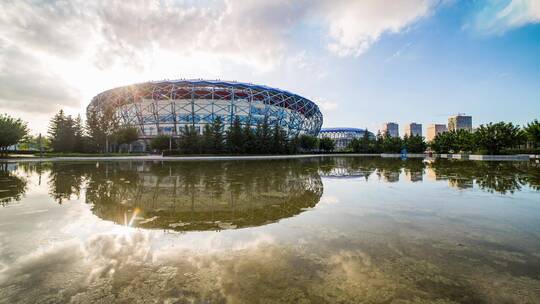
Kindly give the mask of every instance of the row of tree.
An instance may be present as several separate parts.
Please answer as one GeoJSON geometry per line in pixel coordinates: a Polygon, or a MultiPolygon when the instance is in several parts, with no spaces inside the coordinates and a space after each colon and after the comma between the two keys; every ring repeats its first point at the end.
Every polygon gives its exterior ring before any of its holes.
{"type": "Polygon", "coordinates": [[[84,125],[80,116],[74,117],[65,114],[61,109],[50,121],[48,132],[48,139],[50,143],[50,147],[53,151],[66,153],[73,152],[83,153],[94,152],[111,152],[109,151],[122,152],[121,148],[127,146],[127,150],[130,150],[129,145],[138,139],[138,132],[136,128],[127,126],[119,126],[112,117],[105,117],[106,114],[100,114],[96,112],[91,112],[87,117],[86,125],[84,125]]]}
{"type": "Polygon", "coordinates": [[[438,153],[481,152],[481,153],[498,154],[502,153],[507,150],[516,149],[526,144],[529,148],[535,148],[540,147],[540,122],[536,120],[522,128],[511,123],[499,122],[482,125],[473,132],[465,130],[450,131],[438,134],[430,144],[430,148],[434,151],[438,153]]]}
{"type": "Polygon", "coordinates": [[[469,153],[474,152],[494,154],[503,153],[508,150],[517,149],[525,145],[529,148],[534,149],[540,147],[540,123],[537,119],[522,128],[511,123],[499,122],[482,125],[473,132],[465,130],[450,131],[438,134],[428,145],[421,136],[414,136],[401,138],[397,137],[392,137],[387,134],[377,134],[376,138],[365,132],[363,138],[353,139],[347,148],[347,150],[357,153],[399,153],[404,149],[411,153],[423,153],[428,147],[433,151],[437,153],[458,153],[462,152],[469,153]]]}
{"type": "Polygon", "coordinates": [[[266,120],[257,125],[255,129],[248,124],[242,126],[239,116],[237,116],[230,127],[225,131],[221,118],[217,117],[212,124],[205,125],[201,135],[194,126],[185,126],[181,134],[177,139],[167,135],[156,136],[151,142],[151,149],[160,151],[167,150],[175,150],[170,153],[191,154],[220,154],[224,153],[233,154],[293,154],[303,151],[308,151],[323,150],[328,152],[334,149],[333,141],[324,139],[319,141],[316,137],[305,135],[298,137],[290,138],[285,130],[278,124],[271,126],[266,120]]]}
{"type": "MultiPolygon", "coordinates": [[[[151,143],[152,148],[158,150],[174,149],[181,153],[219,154],[223,153],[240,154],[280,154],[317,151],[329,152],[335,150],[334,142],[327,138],[320,139],[306,135],[290,138],[284,129],[278,125],[270,126],[266,120],[254,129],[248,126],[242,126],[237,116],[226,132],[222,122],[218,117],[211,125],[206,125],[201,135],[193,126],[186,126],[179,138],[175,139],[164,135],[156,137],[151,143]]],[[[85,125],[79,115],[75,119],[61,110],[51,119],[47,139],[39,140],[39,144],[58,152],[86,152],[129,151],[132,142],[138,140],[138,130],[133,127],[119,125],[113,111],[88,112],[85,125]]],[[[535,120],[522,128],[511,123],[500,122],[482,125],[473,132],[462,130],[441,133],[428,145],[436,153],[481,152],[496,154],[509,150],[525,146],[534,149],[540,147],[540,122],[535,120]]],[[[367,131],[362,138],[354,139],[346,149],[358,153],[398,153],[404,149],[412,153],[424,152],[428,146],[420,136],[399,138],[381,134],[374,137],[367,131]]],[[[9,147],[22,142],[32,142],[35,147],[37,139],[29,136],[26,123],[19,119],[0,114],[0,153],[4,153],[9,147]]]]}
{"type": "Polygon", "coordinates": [[[403,138],[390,136],[388,133],[384,134],[379,133],[374,138],[367,130],[362,137],[353,139],[348,145],[347,150],[357,153],[399,153],[404,149],[411,153],[421,153],[425,151],[427,147],[423,137],[419,136],[406,136],[403,138]]]}

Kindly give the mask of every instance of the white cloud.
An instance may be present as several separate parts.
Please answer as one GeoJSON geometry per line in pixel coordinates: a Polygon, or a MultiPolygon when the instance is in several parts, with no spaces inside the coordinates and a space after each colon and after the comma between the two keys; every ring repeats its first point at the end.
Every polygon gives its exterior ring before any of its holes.
{"type": "MultiPolygon", "coordinates": [[[[228,78],[226,74],[245,75],[269,72],[293,61],[294,65],[290,73],[306,73],[319,79],[326,77],[325,62],[314,59],[309,50],[304,52],[292,51],[294,44],[301,40],[297,29],[313,21],[323,30],[322,41],[327,41],[332,54],[343,56],[357,56],[367,49],[385,32],[399,32],[429,13],[434,6],[435,0],[385,1],[376,0],[354,1],[339,0],[330,2],[319,0],[234,1],[230,0],[203,2],[157,0],[121,1],[49,1],[36,3],[30,0],[0,2],[0,112],[10,112],[51,114],[61,107],[79,108],[81,112],[92,97],[100,91],[116,86],[149,80],[186,77],[228,78]]],[[[338,105],[328,101],[322,108],[333,109],[338,105]]],[[[31,121],[31,128],[41,128],[31,121]]]]}
{"type": "Polygon", "coordinates": [[[494,1],[488,2],[484,8],[475,16],[473,23],[474,29],[482,33],[493,34],[500,34],[505,32],[508,30],[529,24],[540,22],[540,1],[536,0],[511,0],[507,2],[494,1]]]}
{"type": "Polygon", "coordinates": [[[301,70],[308,74],[310,77],[314,77],[318,79],[323,79],[329,76],[327,72],[328,68],[327,64],[308,54],[306,50],[302,50],[287,59],[287,66],[292,67],[297,70],[301,70]]]}
{"type": "Polygon", "coordinates": [[[315,101],[318,106],[323,110],[326,111],[330,111],[336,109],[338,106],[338,102],[326,100],[322,98],[315,98],[315,101]]]}
{"type": "MultiPolygon", "coordinates": [[[[75,107],[82,111],[93,95],[110,87],[148,80],[185,77],[222,77],[223,64],[228,62],[228,67],[239,66],[249,70],[265,71],[276,67],[280,62],[286,47],[286,37],[290,29],[296,21],[295,16],[302,16],[302,7],[283,1],[261,2],[257,1],[212,3],[209,8],[183,2],[141,0],[132,2],[116,1],[56,1],[37,3],[30,1],[9,1],[0,3],[0,112],[8,112],[26,116],[24,112],[36,112],[52,114],[60,107],[75,107]]],[[[31,127],[44,130],[45,121],[39,127],[31,120],[31,127]]]]}
{"type": "Polygon", "coordinates": [[[359,1],[337,0],[335,1],[322,2],[318,12],[322,19],[325,20],[331,40],[328,45],[328,49],[332,52],[340,56],[358,56],[364,52],[386,32],[395,33],[402,31],[421,18],[428,16],[433,9],[439,4],[439,1],[423,0],[396,1],[390,0],[373,0],[359,1]]]}
{"type": "Polygon", "coordinates": [[[0,108],[11,109],[34,114],[48,111],[50,109],[56,110],[62,107],[79,107],[78,92],[67,85],[53,69],[49,69],[47,65],[42,62],[36,57],[12,45],[8,46],[2,44],[2,40],[0,40],[0,108]]]}
{"type": "Polygon", "coordinates": [[[503,19],[507,19],[508,24],[513,27],[520,26],[530,23],[535,23],[540,22],[540,2],[536,0],[513,0],[508,6],[499,13],[497,17],[503,19]]]}

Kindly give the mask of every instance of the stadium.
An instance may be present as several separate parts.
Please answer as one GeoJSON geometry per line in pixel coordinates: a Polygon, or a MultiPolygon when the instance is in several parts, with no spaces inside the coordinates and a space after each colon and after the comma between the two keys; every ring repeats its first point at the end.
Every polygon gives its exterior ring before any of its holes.
{"type": "Polygon", "coordinates": [[[319,138],[325,138],[323,137],[329,138],[333,140],[335,144],[335,150],[343,150],[347,148],[347,147],[354,138],[359,138],[363,137],[366,131],[368,132],[369,136],[373,138],[374,134],[364,129],[356,128],[327,128],[320,130],[320,133],[318,134],[319,138]]]}
{"type": "Polygon", "coordinates": [[[247,83],[212,80],[169,80],[165,81],[149,82],[120,87],[105,91],[94,97],[88,107],[87,111],[103,111],[111,106],[120,125],[136,126],[139,131],[139,140],[134,150],[146,150],[149,140],[158,135],[180,136],[185,126],[190,125],[194,126],[201,133],[205,125],[211,123],[219,116],[226,128],[231,125],[237,115],[243,125],[249,124],[254,127],[266,119],[270,125],[278,124],[286,130],[289,136],[294,136],[302,134],[317,136],[323,123],[323,117],[317,105],[309,99],[287,91],[275,88],[247,83]]]}

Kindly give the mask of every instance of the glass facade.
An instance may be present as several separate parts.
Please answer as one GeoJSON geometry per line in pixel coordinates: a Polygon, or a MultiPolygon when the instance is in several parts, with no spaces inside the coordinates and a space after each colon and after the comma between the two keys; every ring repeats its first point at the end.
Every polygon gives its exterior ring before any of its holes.
{"type": "Polygon", "coordinates": [[[122,125],[130,125],[138,127],[141,139],[147,139],[160,134],[179,136],[186,125],[193,126],[201,133],[205,124],[211,124],[217,117],[221,118],[226,129],[238,115],[242,124],[255,126],[266,119],[270,125],[278,124],[284,128],[290,136],[302,134],[317,135],[323,122],[323,117],[317,105],[310,100],[289,92],[264,86],[233,82],[197,80],[179,80],[175,81],[151,82],[121,87],[106,91],[94,97],[87,110],[90,111],[103,110],[107,107],[113,107],[116,115],[122,125]]]}

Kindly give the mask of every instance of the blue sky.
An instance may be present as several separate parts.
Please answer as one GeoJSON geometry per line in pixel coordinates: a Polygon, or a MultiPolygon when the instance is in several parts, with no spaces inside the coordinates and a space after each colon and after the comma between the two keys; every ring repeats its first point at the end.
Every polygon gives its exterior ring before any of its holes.
{"type": "Polygon", "coordinates": [[[80,1],[59,2],[5,1],[0,6],[4,14],[0,16],[0,110],[27,120],[34,132],[44,132],[50,116],[61,108],[72,114],[82,113],[92,97],[101,91],[117,86],[141,81],[180,78],[216,78],[267,84],[297,93],[318,102],[324,114],[324,127],[365,127],[376,131],[384,121],[397,121],[403,127],[406,122],[444,123],[449,115],[462,112],[472,115],[474,125],[503,120],[521,124],[540,117],[540,0],[518,0],[468,1],[448,0],[280,1],[162,1],[143,0],[134,2],[80,1]]]}
{"type": "Polygon", "coordinates": [[[503,32],[488,32],[469,25],[487,17],[480,13],[486,7],[479,4],[460,2],[437,9],[432,16],[419,21],[403,32],[395,33],[386,33],[364,53],[357,57],[337,58],[318,46],[318,33],[303,32],[308,54],[323,63],[323,69],[328,75],[324,78],[297,85],[302,93],[317,96],[336,103],[335,107],[325,111],[325,126],[351,126],[378,129],[382,121],[398,121],[403,129],[405,123],[416,121],[425,125],[436,122],[445,123],[448,116],[460,112],[473,115],[475,125],[492,121],[506,120],[522,124],[540,116],[540,25],[533,23],[514,28],[508,28],[503,32]]]}
{"type": "Polygon", "coordinates": [[[456,5],[440,9],[431,17],[421,21],[404,33],[385,35],[363,55],[359,57],[339,60],[336,81],[345,84],[331,99],[339,101],[339,108],[327,114],[327,124],[353,124],[356,120],[375,127],[378,121],[386,120],[397,121],[403,124],[411,120],[424,123],[445,122],[447,116],[453,113],[462,112],[472,115],[476,124],[502,120],[513,121],[521,124],[540,115],[540,26],[533,24],[509,30],[503,33],[485,33],[463,27],[474,17],[475,6],[465,5],[456,5]],[[353,82],[355,86],[350,90],[345,89],[353,82]],[[352,100],[346,96],[354,96],[352,100]]]}

